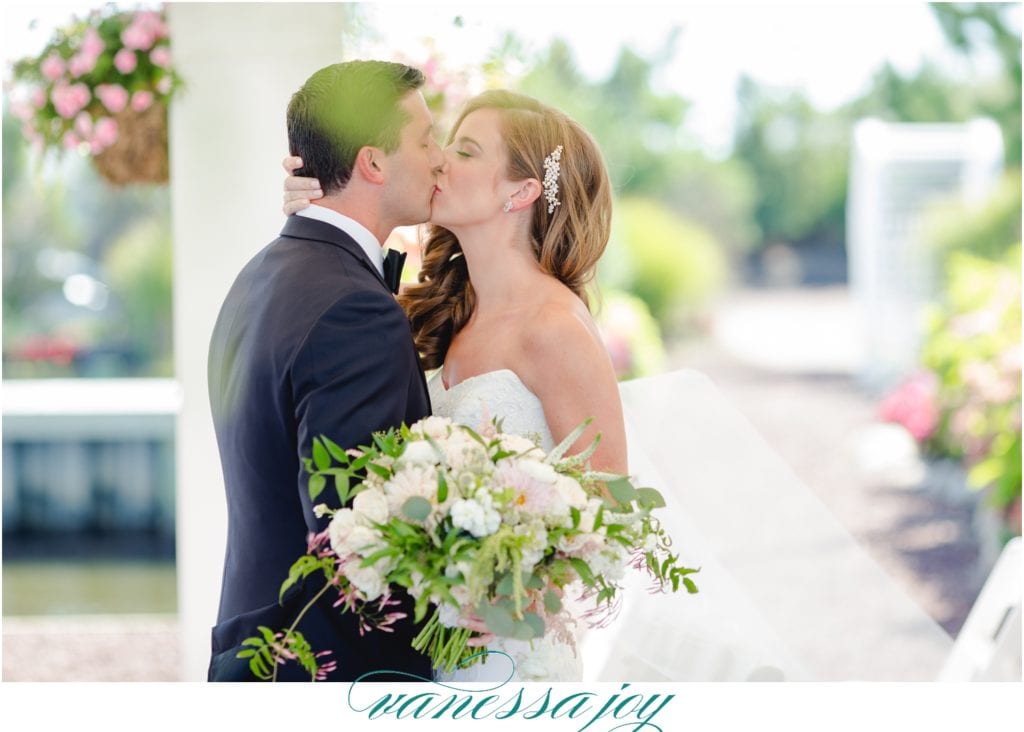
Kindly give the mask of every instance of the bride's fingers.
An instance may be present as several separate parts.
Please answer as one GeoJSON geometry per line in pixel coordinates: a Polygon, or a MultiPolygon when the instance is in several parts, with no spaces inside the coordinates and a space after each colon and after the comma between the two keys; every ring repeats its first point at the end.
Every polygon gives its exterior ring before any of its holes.
{"type": "Polygon", "coordinates": [[[283,194],[283,210],[286,215],[291,215],[308,207],[311,201],[322,197],[323,193],[318,189],[301,191],[293,190],[285,190],[283,194]]]}
{"type": "Polygon", "coordinates": [[[295,192],[307,194],[321,189],[319,180],[316,178],[296,176],[290,175],[284,180],[283,189],[286,193],[295,192]]]}
{"type": "Polygon", "coordinates": [[[490,633],[484,621],[475,617],[461,617],[458,622],[459,625],[479,633],[490,633]]]}
{"type": "Polygon", "coordinates": [[[301,157],[295,156],[287,156],[282,161],[282,166],[288,175],[292,175],[294,171],[302,167],[302,161],[301,157]]]}
{"type": "Polygon", "coordinates": [[[490,632],[486,634],[472,638],[467,641],[467,646],[476,648],[479,647],[483,647],[488,645],[493,641],[494,637],[490,632]]]}

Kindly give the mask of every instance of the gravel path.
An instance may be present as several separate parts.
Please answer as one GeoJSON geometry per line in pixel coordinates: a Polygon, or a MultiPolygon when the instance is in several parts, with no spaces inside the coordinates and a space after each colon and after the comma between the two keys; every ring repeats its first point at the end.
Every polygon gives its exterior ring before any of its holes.
{"type": "Polygon", "coordinates": [[[670,352],[671,368],[694,368],[707,374],[790,466],[887,572],[903,585],[914,600],[954,637],[962,626],[988,572],[980,556],[974,525],[977,496],[961,489],[956,471],[929,469],[907,453],[894,431],[875,421],[876,400],[859,387],[853,374],[856,348],[837,336],[851,321],[846,288],[825,288],[817,290],[741,292],[721,303],[708,338],[680,342],[670,352]],[[767,338],[765,328],[786,319],[790,325],[767,338]],[[746,327],[753,336],[748,342],[741,338],[746,327]],[[821,344],[817,351],[807,344],[821,344]]]}

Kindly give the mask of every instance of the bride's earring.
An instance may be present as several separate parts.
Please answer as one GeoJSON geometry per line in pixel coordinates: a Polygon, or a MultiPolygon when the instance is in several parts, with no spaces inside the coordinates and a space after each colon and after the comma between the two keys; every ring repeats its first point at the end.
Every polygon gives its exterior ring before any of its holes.
{"type": "Polygon", "coordinates": [[[503,211],[506,213],[510,212],[513,206],[511,199],[507,200],[503,207],[503,211]]]}

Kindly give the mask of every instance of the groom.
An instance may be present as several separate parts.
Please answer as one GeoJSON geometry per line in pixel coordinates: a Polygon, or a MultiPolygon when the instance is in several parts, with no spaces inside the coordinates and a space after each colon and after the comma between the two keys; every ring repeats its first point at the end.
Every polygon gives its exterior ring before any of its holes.
{"type": "MultiPolygon", "coordinates": [[[[317,70],[292,98],[286,114],[290,151],[305,162],[300,174],[320,179],[325,197],[286,222],[280,236],[247,262],[229,291],[213,330],[208,367],[210,399],[227,495],[228,536],[218,620],[212,634],[211,681],[252,680],[247,661],[235,658],[245,638],[258,634],[257,625],[285,630],[322,585],[322,575],[312,575],[304,586],[294,586],[279,604],[279,589],[292,563],[306,551],[307,533],[323,531],[327,520],[315,518],[302,459],[310,456],[313,438],[323,434],[346,449],[370,443],[372,432],[419,420],[431,412],[426,386],[405,315],[394,298],[401,267],[386,266],[382,245],[394,227],[428,220],[435,176],[444,159],[432,135],[432,120],[422,95],[423,73],[405,65],[375,61],[353,61],[317,70]]],[[[298,626],[315,651],[329,650],[338,667],[327,679],[346,682],[370,671],[385,669],[430,677],[430,660],[409,648],[415,634],[409,598],[400,593],[408,619],[395,625],[394,632],[359,633],[357,617],[331,607],[334,593],[327,593],[298,626]]],[[[296,662],[279,667],[280,680],[310,680],[296,662]]],[[[371,681],[410,680],[406,677],[372,676],[371,681]]]]}

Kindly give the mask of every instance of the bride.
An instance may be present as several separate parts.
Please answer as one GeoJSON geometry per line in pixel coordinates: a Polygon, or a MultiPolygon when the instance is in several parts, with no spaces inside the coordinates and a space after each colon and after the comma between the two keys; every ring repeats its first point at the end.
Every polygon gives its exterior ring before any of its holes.
{"type": "MultiPolygon", "coordinates": [[[[565,115],[530,98],[509,92],[488,92],[470,101],[451,134],[433,198],[431,227],[419,282],[400,295],[426,368],[435,370],[428,384],[434,413],[474,427],[503,416],[505,431],[537,436],[548,450],[588,416],[596,419],[574,448],[582,450],[599,431],[603,438],[591,461],[596,468],[635,475],[666,494],[663,522],[689,564],[702,567],[699,596],[650,596],[637,576],[627,582],[623,610],[612,626],[577,638],[576,648],[546,637],[534,644],[483,637],[489,649],[505,651],[515,663],[513,680],[739,681],[744,680],[923,680],[935,678],[952,645],[950,639],[874,562],[703,375],[683,371],[619,385],[588,310],[586,290],[609,238],[611,199],[608,176],[599,150],[588,133],[565,115]]],[[[500,655],[440,680],[504,682],[511,674],[508,662],[500,655]]],[[[290,176],[285,181],[285,213],[306,207],[318,182],[290,176]]],[[[302,165],[296,157],[284,160],[289,173],[302,165]]]]}
{"type": "MultiPolygon", "coordinates": [[[[587,291],[610,236],[611,187],[601,152],[590,134],[568,116],[523,94],[494,90],[475,97],[466,106],[453,128],[433,195],[431,222],[419,284],[406,289],[398,299],[408,313],[425,370],[436,370],[428,382],[433,413],[477,428],[499,416],[506,432],[537,437],[548,452],[588,417],[594,420],[569,452],[582,451],[599,432],[602,438],[590,462],[596,470],[628,474],[625,431],[618,387],[612,364],[589,311],[587,291]]],[[[516,680],[582,680],[582,665],[577,647],[547,637],[534,643],[489,638],[488,649],[506,652],[513,659],[516,680]]],[[[442,680],[505,680],[510,670],[500,657],[491,656],[486,664],[476,664],[442,680]]],[[[309,180],[290,176],[285,186],[302,186],[286,194],[287,212],[304,207],[309,180]]],[[[301,163],[293,157],[284,163],[292,171],[301,163]]]]}

